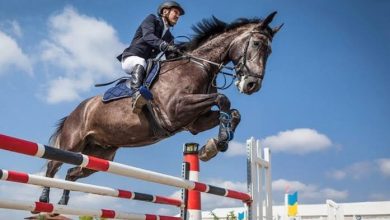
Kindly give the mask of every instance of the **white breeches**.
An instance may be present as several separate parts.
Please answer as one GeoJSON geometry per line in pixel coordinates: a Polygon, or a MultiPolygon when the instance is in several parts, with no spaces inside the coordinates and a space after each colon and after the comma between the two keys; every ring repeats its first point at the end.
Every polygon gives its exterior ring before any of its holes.
{"type": "Polygon", "coordinates": [[[145,59],[142,58],[137,56],[128,56],[130,57],[126,57],[123,61],[122,59],[122,68],[127,74],[131,74],[133,70],[133,68],[137,65],[142,65],[146,70],[146,63],[145,59]]]}

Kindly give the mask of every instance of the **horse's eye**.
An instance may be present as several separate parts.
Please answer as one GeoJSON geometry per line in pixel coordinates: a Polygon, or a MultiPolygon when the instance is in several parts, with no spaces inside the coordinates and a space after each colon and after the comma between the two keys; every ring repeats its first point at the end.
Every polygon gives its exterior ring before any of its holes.
{"type": "Polygon", "coordinates": [[[253,46],[258,47],[260,45],[260,41],[253,41],[253,46]]]}

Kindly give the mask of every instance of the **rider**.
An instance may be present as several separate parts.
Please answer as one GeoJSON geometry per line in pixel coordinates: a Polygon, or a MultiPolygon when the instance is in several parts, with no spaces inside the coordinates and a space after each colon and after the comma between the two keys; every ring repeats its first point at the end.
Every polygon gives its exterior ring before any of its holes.
{"type": "Polygon", "coordinates": [[[131,75],[130,86],[135,92],[132,97],[132,111],[138,114],[146,103],[146,99],[140,94],[139,89],[141,87],[146,74],[145,72],[147,59],[154,58],[161,52],[178,53],[178,48],[173,43],[174,38],[170,32],[169,28],[174,26],[177,22],[180,16],[185,14],[184,10],[179,3],[172,1],[166,1],[159,6],[157,12],[158,16],[151,14],[147,16],[138,28],[129,47],[124,50],[122,54],[117,57],[122,64],[122,68],[126,73],[131,75]]]}

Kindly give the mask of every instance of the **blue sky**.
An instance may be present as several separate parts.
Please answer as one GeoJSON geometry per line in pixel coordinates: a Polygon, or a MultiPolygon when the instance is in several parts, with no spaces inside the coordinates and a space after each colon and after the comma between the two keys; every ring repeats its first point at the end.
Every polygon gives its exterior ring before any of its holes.
{"type": "MultiPolygon", "coordinates": [[[[246,0],[238,1],[183,1],[181,3],[187,12],[172,31],[174,35],[192,35],[191,26],[212,15],[226,22],[231,22],[240,17],[263,17],[275,10],[279,12],[271,25],[286,24],[273,41],[273,52],[268,62],[266,75],[261,92],[248,96],[240,94],[234,86],[223,92],[230,98],[233,107],[239,109],[242,115],[242,120],[228,152],[217,157],[210,162],[201,164],[201,178],[203,182],[245,190],[246,180],[244,146],[246,140],[253,135],[272,150],[273,199],[276,204],[282,204],[285,187],[299,191],[299,203],[323,203],[329,198],[339,202],[390,200],[389,182],[390,178],[390,77],[389,72],[390,40],[390,2],[382,0],[318,1],[305,0],[285,1],[246,0]]],[[[128,45],[138,25],[148,13],[154,13],[160,1],[51,1],[47,0],[27,1],[0,1],[0,133],[46,144],[55,126],[57,120],[70,113],[80,101],[91,96],[103,93],[106,88],[94,88],[92,84],[108,81],[123,74],[115,56],[128,45]]],[[[216,135],[218,130],[214,129],[195,136],[184,132],[149,147],[134,149],[120,149],[115,161],[176,176],[180,176],[181,162],[181,146],[186,142],[198,142],[202,145],[207,139],[216,135]]],[[[84,205],[97,208],[116,208],[123,211],[145,213],[173,214],[177,211],[169,207],[73,193],[69,205],[84,205]]],[[[176,189],[103,173],[99,173],[81,181],[153,194],[170,195],[178,194],[176,189]]],[[[32,173],[41,173],[45,169],[43,160],[0,151],[0,165],[2,169],[17,170],[32,173]]],[[[0,198],[11,198],[32,201],[39,197],[40,188],[0,182],[0,198]]],[[[204,196],[203,209],[208,210],[219,207],[231,207],[241,205],[236,202],[212,196],[204,196]]],[[[0,218],[5,219],[14,216],[26,217],[28,212],[0,210],[0,218]]],[[[58,202],[60,191],[53,191],[51,202],[58,202]]],[[[63,178],[68,166],[64,165],[58,177],[63,178]]]]}

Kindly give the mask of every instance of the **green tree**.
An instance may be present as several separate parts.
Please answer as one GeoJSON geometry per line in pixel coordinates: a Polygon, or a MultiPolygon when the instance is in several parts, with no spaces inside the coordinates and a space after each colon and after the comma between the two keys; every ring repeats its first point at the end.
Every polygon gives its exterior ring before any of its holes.
{"type": "Polygon", "coordinates": [[[227,216],[227,219],[230,220],[237,220],[237,218],[234,213],[234,211],[230,211],[227,216]]]}
{"type": "Polygon", "coordinates": [[[79,216],[79,220],[93,220],[93,217],[89,216],[79,216]]]}
{"type": "Polygon", "coordinates": [[[219,220],[219,219],[216,214],[211,211],[210,210],[210,214],[213,216],[213,220],[219,220]]]}

